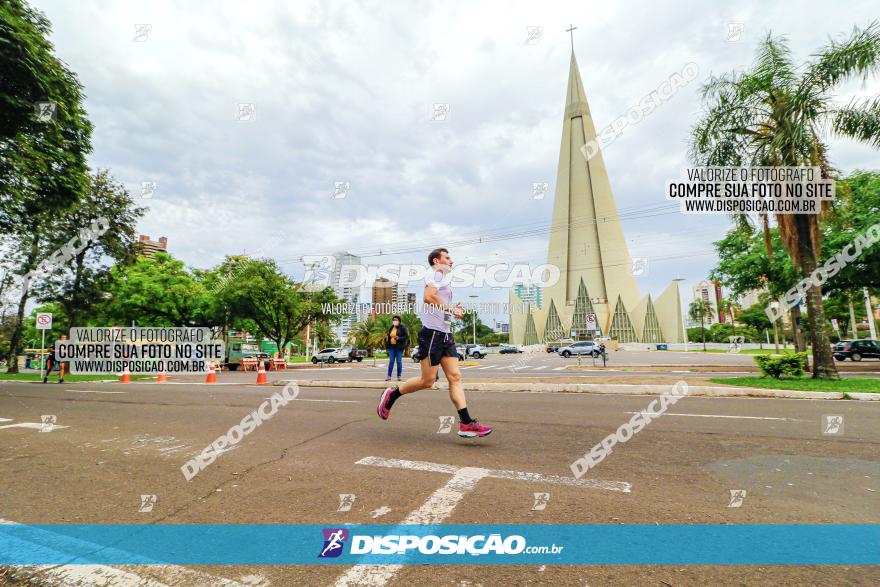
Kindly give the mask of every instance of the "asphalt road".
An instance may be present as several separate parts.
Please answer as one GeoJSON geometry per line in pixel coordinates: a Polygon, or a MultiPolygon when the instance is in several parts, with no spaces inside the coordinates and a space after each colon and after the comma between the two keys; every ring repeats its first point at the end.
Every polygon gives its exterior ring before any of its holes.
{"type": "MultiPolygon", "coordinates": [[[[179,467],[280,388],[248,385],[74,384],[0,383],[0,519],[22,523],[285,523],[397,523],[416,510],[450,478],[448,473],[356,464],[367,457],[571,477],[569,464],[652,400],[642,396],[479,392],[469,394],[470,412],[496,428],[491,437],[466,441],[440,430],[441,419],[456,414],[444,391],[424,391],[400,400],[387,423],[375,417],[375,390],[304,387],[298,398],[188,482],[179,467]],[[46,434],[37,430],[42,415],[55,415],[57,428],[46,434]],[[152,512],[138,512],[143,494],[158,496],[152,512]],[[351,511],[339,512],[340,494],[356,495],[351,511]]],[[[668,412],[615,451],[587,476],[603,482],[629,482],[631,493],[510,478],[483,478],[455,506],[443,523],[574,523],[623,524],[652,523],[880,523],[880,404],[874,402],[693,397],[681,400],[668,412]],[[845,425],[840,435],[822,435],[821,422],[826,414],[842,414],[845,425]],[[551,494],[545,510],[533,510],[536,491],[551,494]],[[741,507],[730,507],[730,490],[747,490],[741,507]]],[[[505,585],[866,585],[880,582],[878,567],[535,566],[407,566],[388,576],[388,585],[438,585],[464,587],[505,585]]],[[[116,569],[128,579],[108,579],[108,586],[149,578],[165,585],[208,585],[222,577],[244,585],[337,585],[352,567],[275,566],[137,567],[116,569]]],[[[47,585],[76,585],[71,568],[1,571],[2,584],[19,584],[14,577],[37,576],[47,585]]],[[[77,569],[83,585],[98,584],[89,569],[77,569]]]]}

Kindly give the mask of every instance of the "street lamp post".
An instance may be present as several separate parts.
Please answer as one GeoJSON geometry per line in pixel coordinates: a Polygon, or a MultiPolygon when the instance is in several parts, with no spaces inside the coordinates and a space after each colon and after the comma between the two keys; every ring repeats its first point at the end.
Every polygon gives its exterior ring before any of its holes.
{"type": "MultiPolygon", "coordinates": [[[[474,309],[473,318],[473,344],[477,344],[476,341],[476,324],[477,314],[476,309],[474,309]]],[[[470,298],[475,299],[479,296],[472,294],[468,297],[470,298]]]]}
{"type": "Polygon", "coordinates": [[[679,304],[679,309],[681,313],[681,321],[685,352],[688,352],[688,340],[685,321],[684,312],[681,312],[681,301],[680,282],[684,282],[684,278],[676,278],[672,280],[677,283],[679,304]]]}
{"type": "MultiPolygon", "coordinates": [[[[779,355],[779,340],[778,335],[777,324],[775,320],[773,322],[774,337],[775,353],[779,355]]],[[[774,311],[774,315],[778,315],[778,310],[780,305],[779,302],[774,300],[770,302],[769,307],[774,311]]]]}

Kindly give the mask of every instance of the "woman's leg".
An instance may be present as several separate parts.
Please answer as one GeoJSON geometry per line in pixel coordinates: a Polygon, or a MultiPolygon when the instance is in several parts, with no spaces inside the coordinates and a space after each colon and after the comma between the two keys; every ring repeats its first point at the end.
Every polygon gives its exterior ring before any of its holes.
{"type": "Polygon", "coordinates": [[[386,380],[391,378],[394,361],[395,351],[394,347],[390,347],[388,351],[388,360],[387,375],[386,380]]]}
{"type": "Polygon", "coordinates": [[[398,380],[402,376],[403,364],[403,357],[404,349],[398,349],[396,354],[397,368],[397,374],[398,380]]]}

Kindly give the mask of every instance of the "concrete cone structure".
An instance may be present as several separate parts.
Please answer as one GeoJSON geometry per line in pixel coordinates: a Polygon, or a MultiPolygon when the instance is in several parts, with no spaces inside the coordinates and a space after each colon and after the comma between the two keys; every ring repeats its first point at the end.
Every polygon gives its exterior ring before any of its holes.
{"type": "Polygon", "coordinates": [[[261,361],[259,367],[256,384],[260,385],[268,383],[266,372],[264,364],[264,361],[261,361]]]}
{"type": "MultiPolygon", "coordinates": [[[[652,312],[657,308],[648,300],[642,300],[609,180],[575,56],[572,51],[567,86],[547,263],[560,269],[560,277],[556,283],[542,289],[540,305],[530,298],[531,317],[510,315],[510,342],[516,344],[534,344],[533,338],[548,340],[571,337],[581,341],[593,334],[587,330],[587,315],[596,314],[597,335],[609,336],[623,343],[640,341],[646,316],[634,321],[635,312],[652,312]]],[[[648,323],[653,326],[659,319],[648,315],[648,323]]],[[[659,329],[650,327],[651,338],[655,338],[659,329]]],[[[516,301],[516,293],[511,293],[511,301],[516,301]]]]}

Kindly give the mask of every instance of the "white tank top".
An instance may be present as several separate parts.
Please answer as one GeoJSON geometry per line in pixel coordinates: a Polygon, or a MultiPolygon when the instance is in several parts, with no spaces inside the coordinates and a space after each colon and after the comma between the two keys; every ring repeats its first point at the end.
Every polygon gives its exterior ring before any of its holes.
{"type": "MultiPolygon", "coordinates": [[[[445,313],[441,308],[424,303],[424,299],[419,315],[424,327],[447,333],[451,332],[451,315],[445,313]],[[446,322],[448,317],[450,322],[446,322]]],[[[450,306],[453,296],[452,288],[448,281],[442,282],[438,276],[436,280],[441,283],[438,287],[438,296],[446,306],[450,306]]]]}

